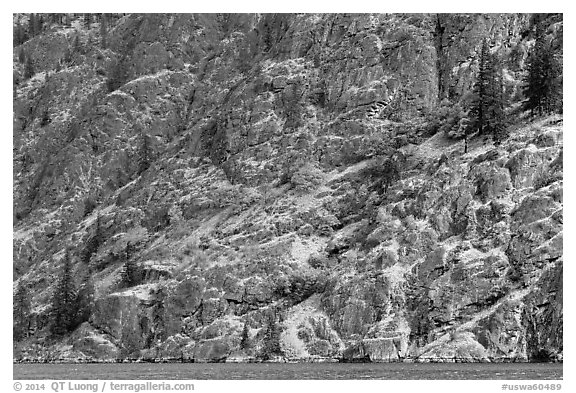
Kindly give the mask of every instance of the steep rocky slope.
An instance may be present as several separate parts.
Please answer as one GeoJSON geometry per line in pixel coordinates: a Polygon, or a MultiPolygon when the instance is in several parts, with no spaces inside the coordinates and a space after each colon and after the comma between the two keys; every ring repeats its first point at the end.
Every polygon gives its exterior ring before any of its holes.
{"type": "MultiPolygon", "coordinates": [[[[32,298],[31,336],[15,344],[15,358],[85,359],[176,358],[203,361],[257,357],[269,350],[270,321],[274,319],[282,356],[299,360],[340,359],[348,361],[451,360],[546,360],[562,358],[562,118],[555,116],[533,120],[519,117],[507,140],[497,147],[486,136],[473,139],[465,155],[463,143],[429,129],[426,117],[444,97],[461,97],[472,87],[481,37],[490,37],[492,46],[506,61],[507,89],[511,96],[519,95],[523,63],[532,41],[529,15],[215,15],[129,15],[110,22],[105,50],[99,45],[101,30],[96,22],[88,29],[75,20],[70,27],[55,24],[14,50],[14,179],[14,286],[27,285],[32,298]],[[53,338],[48,332],[50,301],[67,246],[71,248],[75,278],[89,274],[96,288],[90,316],[66,337],[53,338]],[[143,272],[141,284],[129,288],[120,284],[126,258],[138,263],[143,272]],[[389,185],[383,185],[380,170],[388,158],[399,166],[399,177],[389,185]],[[32,59],[36,74],[26,81],[18,57],[21,47],[32,59]],[[97,226],[103,240],[87,259],[82,256],[97,226]],[[118,88],[110,92],[108,82],[120,63],[125,74],[118,88]]],[[[549,35],[561,34],[562,21],[551,21],[549,35]]]]}

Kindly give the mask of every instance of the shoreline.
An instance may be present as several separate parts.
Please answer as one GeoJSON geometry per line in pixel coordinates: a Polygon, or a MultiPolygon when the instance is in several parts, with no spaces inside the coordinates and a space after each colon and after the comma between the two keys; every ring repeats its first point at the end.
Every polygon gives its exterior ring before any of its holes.
{"type": "Polygon", "coordinates": [[[563,364],[563,360],[549,361],[531,361],[524,359],[498,358],[488,359],[458,358],[414,358],[392,361],[384,361],[378,360],[374,361],[361,359],[355,360],[347,360],[339,358],[322,358],[296,359],[282,358],[270,360],[257,359],[253,358],[239,359],[235,358],[231,359],[192,359],[170,358],[162,358],[158,359],[55,359],[51,360],[43,359],[30,359],[24,360],[13,359],[13,364],[113,364],[152,363],[165,364],[170,363],[181,364],[188,363],[192,364],[196,363],[200,364],[213,363],[273,363],[296,364],[323,363],[372,364],[409,363],[415,364],[420,363],[446,363],[450,364],[461,363],[493,363],[497,364],[506,363],[526,363],[563,364]]]}

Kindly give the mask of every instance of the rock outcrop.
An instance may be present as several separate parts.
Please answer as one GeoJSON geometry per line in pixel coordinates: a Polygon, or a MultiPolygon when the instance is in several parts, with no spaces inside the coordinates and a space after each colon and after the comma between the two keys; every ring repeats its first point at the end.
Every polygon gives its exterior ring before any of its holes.
{"type": "MultiPolygon", "coordinates": [[[[494,51],[503,57],[510,95],[517,94],[533,28],[528,15],[315,15],[311,14],[219,15],[128,15],[110,18],[106,49],[101,47],[98,22],[89,29],[74,21],[71,28],[54,24],[15,49],[14,132],[14,284],[29,287],[33,322],[28,337],[16,343],[15,357],[76,360],[163,359],[206,361],[272,359],[366,361],[549,361],[563,359],[562,252],[563,225],[562,124],[559,116],[520,121],[498,147],[482,136],[471,139],[465,155],[463,143],[427,129],[427,116],[442,99],[462,97],[473,83],[481,37],[488,35],[494,51]],[[71,247],[74,273],[89,271],[95,290],[90,316],[64,337],[49,336],[51,296],[65,249],[71,247]],[[136,262],[142,274],[138,285],[126,287],[121,280],[126,259],[136,262]],[[17,54],[21,48],[33,59],[35,75],[27,80],[17,54]],[[396,164],[399,176],[389,178],[381,170],[387,161],[396,164]],[[99,237],[97,248],[85,251],[96,233],[99,237]],[[118,88],[111,88],[110,79],[122,73],[118,88]]],[[[562,21],[552,18],[548,34],[561,34],[562,21]]]]}

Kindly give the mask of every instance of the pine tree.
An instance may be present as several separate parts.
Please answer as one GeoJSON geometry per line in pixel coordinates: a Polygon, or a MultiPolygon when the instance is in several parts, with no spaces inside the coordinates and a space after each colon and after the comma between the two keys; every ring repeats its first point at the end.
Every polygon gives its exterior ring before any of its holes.
{"type": "Polygon", "coordinates": [[[280,332],[277,325],[275,316],[270,316],[268,322],[267,327],[265,333],[264,340],[263,355],[265,359],[270,359],[275,356],[281,356],[282,352],[280,344],[280,332]]]}
{"type": "Polygon", "coordinates": [[[382,174],[382,180],[381,178],[383,188],[385,193],[387,193],[389,187],[396,181],[400,179],[400,175],[398,166],[397,162],[393,159],[388,159],[383,163],[382,174]]]}
{"type": "Polygon", "coordinates": [[[37,25],[36,30],[35,28],[37,34],[39,34],[43,31],[44,27],[44,18],[42,14],[41,14],[37,16],[36,21],[37,25]]]}
{"type": "Polygon", "coordinates": [[[61,24],[62,22],[62,14],[56,13],[50,13],[49,15],[50,23],[53,24],[61,24]]]}
{"type": "Polygon", "coordinates": [[[495,87],[494,96],[492,104],[489,108],[489,115],[488,124],[492,134],[492,138],[495,145],[500,145],[508,136],[508,130],[505,118],[505,107],[507,106],[507,102],[504,91],[502,70],[500,68],[495,75],[494,86],[495,87]]]}
{"type": "Polygon", "coordinates": [[[91,22],[92,16],[93,15],[89,13],[85,13],[84,16],[84,24],[87,29],[90,29],[91,22]]]}
{"type": "Polygon", "coordinates": [[[72,61],[72,53],[69,47],[66,47],[64,53],[62,60],[61,58],[61,63],[63,63],[65,65],[70,64],[72,61]]]}
{"type": "Polygon", "coordinates": [[[18,61],[23,64],[27,63],[26,62],[26,55],[23,47],[21,47],[18,56],[18,61]]]}
{"type": "Polygon", "coordinates": [[[150,167],[150,156],[151,152],[149,140],[149,137],[143,133],[142,133],[140,137],[140,141],[137,158],[137,162],[138,166],[137,170],[137,174],[140,175],[150,167]]]}
{"type": "Polygon", "coordinates": [[[82,45],[80,39],[79,34],[76,34],[74,39],[73,46],[73,53],[82,53],[82,45]]]}
{"type": "Polygon", "coordinates": [[[30,38],[34,37],[37,33],[36,28],[37,26],[36,17],[34,13],[30,13],[29,15],[28,28],[28,34],[30,38]]]}
{"type": "Polygon", "coordinates": [[[30,297],[26,285],[20,282],[13,297],[13,336],[14,340],[18,341],[28,336],[30,324],[30,297]]]}
{"type": "Polygon", "coordinates": [[[135,262],[129,259],[125,261],[121,275],[121,281],[124,287],[132,287],[139,284],[139,281],[137,275],[138,270],[135,262]]]}
{"type": "Polygon", "coordinates": [[[14,100],[17,96],[17,89],[20,82],[20,80],[15,72],[14,74],[13,72],[13,98],[14,100]]]}
{"type": "Polygon", "coordinates": [[[107,14],[103,13],[101,15],[100,25],[101,45],[102,49],[106,49],[107,45],[107,14]]]}
{"type": "Polygon", "coordinates": [[[13,35],[13,47],[15,47],[21,44],[22,42],[21,26],[19,22],[18,22],[14,28],[13,35]]]}
{"type": "Polygon", "coordinates": [[[134,245],[129,242],[127,242],[125,249],[125,260],[130,260],[132,257],[134,253],[134,249],[135,249],[134,245]]]}
{"type": "Polygon", "coordinates": [[[152,318],[153,330],[154,334],[153,339],[154,342],[162,341],[166,339],[166,327],[165,321],[166,317],[165,313],[166,311],[164,306],[166,298],[166,293],[164,289],[160,289],[155,292],[156,298],[156,302],[152,309],[152,318]]]}
{"type": "Polygon", "coordinates": [[[16,46],[20,45],[26,41],[28,37],[27,36],[26,29],[18,22],[14,30],[13,45],[16,46]]]}
{"type": "Polygon", "coordinates": [[[45,108],[42,113],[42,116],[40,122],[40,127],[43,127],[47,125],[51,122],[50,114],[49,113],[48,108],[45,108]]]}
{"type": "Polygon", "coordinates": [[[249,42],[245,42],[239,49],[238,60],[238,68],[241,73],[246,74],[251,70],[254,59],[255,54],[252,50],[252,47],[249,42]]]}
{"type": "Polygon", "coordinates": [[[94,45],[94,40],[92,35],[90,34],[89,34],[85,45],[85,49],[86,53],[89,53],[94,45]]]}
{"type": "Polygon", "coordinates": [[[33,64],[33,60],[31,55],[30,54],[27,58],[24,71],[24,78],[27,79],[33,78],[31,77],[34,76],[35,72],[33,64]]]}
{"type": "Polygon", "coordinates": [[[491,54],[489,48],[488,43],[485,39],[482,46],[479,64],[479,69],[473,91],[473,96],[469,113],[469,127],[466,137],[476,131],[480,134],[491,134],[495,139],[495,141],[501,141],[505,135],[506,126],[505,121],[505,111],[506,103],[503,86],[503,79],[501,67],[496,56],[491,54]]]}
{"type": "Polygon", "coordinates": [[[479,71],[474,87],[473,94],[474,94],[471,107],[470,114],[472,120],[470,126],[477,129],[481,135],[484,131],[486,115],[486,108],[487,102],[486,98],[488,94],[488,59],[489,55],[487,42],[484,40],[482,47],[479,64],[479,71]]]}
{"type": "Polygon", "coordinates": [[[249,330],[248,323],[244,323],[244,324],[241,336],[240,348],[243,349],[248,349],[250,345],[249,332],[249,330]]]}
{"type": "Polygon", "coordinates": [[[128,73],[127,70],[127,60],[125,56],[124,56],[115,63],[111,70],[107,79],[107,87],[109,92],[112,92],[116,90],[124,84],[127,78],[128,73]]]}
{"type": "Polygon", "coordinates": [[[76,319],[77,303],[77,295],[75,285],[71,273],[71,264],[68,250],[66,250],[63,260],[63,269],[55,289],[52,300],[52,309],[51,311],[52,321],[50,329],[52,334],[57,335],[63,335],[70,331],[73,327],[76,319]]]}
{"type": "Polygon", "coordinates": [[[523,108],[530,111],[532,115],[542,115],[546,113],[562,112],[562,65],[558,55],[553,49],[551,44],[546,42],[546,38],[543,29],[542,24],[537,25],[536,41],[534,46],[530,52],[527,61],[527,73],[524,79],[525,84],[523,92],[526,97],[523,108]]]}

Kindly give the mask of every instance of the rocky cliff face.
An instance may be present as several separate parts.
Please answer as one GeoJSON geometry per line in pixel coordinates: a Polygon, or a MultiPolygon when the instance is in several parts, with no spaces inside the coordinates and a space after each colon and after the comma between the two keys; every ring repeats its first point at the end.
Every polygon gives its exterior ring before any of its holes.
{"type": "MultiPolygon", "coordinates": [[[[106,359],[168,357],[209,361],[257,356],[268,350],[270,320],[275,320],[281,355],[291,358],[387,361],[414,360],[546,360],[562,358],[562,118],[519,119],[508,139],[498,146],[482,136],[472,140],[465,155],[462,142],[429,131],[426,118],[442,99],[464,97],[474,79],[481,36],[490,38],[493,49],[504,58],[509,94],[518,94],[526,52],[532,41],[529,15],[269,15],[129,15],[111,20],[104,50],[98,22],[87,28],[75,20],[70,27],[54,24],[20,46],[33,60],[35,75],[27,81],[15,47],[14,137],[14,284],[30,287],[33,319],[31,336],[16,344],[16,358],[106,359]],[[65,337],[51,338],[48,333],[50,301],[66,247],[72,247],[75,273],[88,271],[96,286],[90,318],[65,337]],[[140,285],[128,288],[120,284],[128,243],[134,248],[129,256],[143,271],[140,285]],[[383,186],[378,170],[388,158],[399,166],[399,177],[383,186]],[[98,223],[103,240],[87,260],[81,256],[98,223]],[[108,81],[121,65],[124,74],[118,89],[109,90],[108,81]]],[[[548,34],[561,34],[561,21],[552,21],[548,34]]]]}

